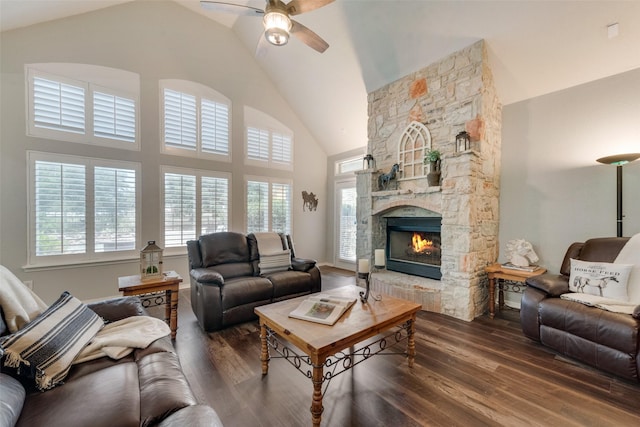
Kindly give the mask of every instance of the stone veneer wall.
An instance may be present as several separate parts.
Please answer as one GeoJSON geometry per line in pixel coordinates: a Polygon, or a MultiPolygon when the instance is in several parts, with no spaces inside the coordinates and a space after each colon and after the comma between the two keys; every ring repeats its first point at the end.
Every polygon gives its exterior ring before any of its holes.
{"type": "MultiPolygon", "coordinates": [[[[373,259],[374,248],[384,248],[386,216],[421,216],[437,214],[442,215],[442,279],[431,286],[420,278],[402,280],[408,288],[423,290],[417,294],[433,296],[427,305],[422,296],[414,298],[425,308],[470,321],[485,311],[487,300],[485,266],[498,259],[499,186],[501,129],[501,107],[496,92],[483,40],[430,65],[369,94],[368,152],[375,158],[377,170],[370,169],[357,173],[357,190],[358,194],[357,257],[373,259]],[[427,187],[426,178],[397,181],[397,189],[377,192],[377,177],[398,161],[398,144],[403,131],[412,120],[424,123],[431,133],[432,147],[443,153],[441,187],[427,187]],[[462,153],[455,153],[455,135],[464,129],[471,134],[472,149],[462,153]]],[[[394,286],[387,284],[384,273],[375,273],[371,282],[383,284],[379,291],[387,291],[394,286]]],[[[406,291],[398,293],[406,297],[406,291]]]]}

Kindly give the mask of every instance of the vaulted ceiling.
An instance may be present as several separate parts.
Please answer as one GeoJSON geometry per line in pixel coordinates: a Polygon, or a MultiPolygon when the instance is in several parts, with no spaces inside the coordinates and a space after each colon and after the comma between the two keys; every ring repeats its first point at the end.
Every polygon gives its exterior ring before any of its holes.
{"type": "MultiPolygon", "coordinates": [[[[256,59],[328,154],[333,155],[367,145],[367,93],[426,66],[480,39],[486,40],[490,64],[501,101],[505,105],[563,89],[640,67],[640,1],[562,1],[519,0],[503,1],[468,0],[464,1],[398,0],[336,0],[336,2],[294,18],[314,31],[331,45],[326,53],[320,54],[294,39],[285,47],[270,47],[266,56],[256,59]],[[617,23],[618,36],[610,37],[608,25],[617,23]]],[[[123,3],[129,0],[0,0],[0,27],[2,31],[82,13],[123,3]]],[[[198,0],[172,0],[177,3],[227,26],[237,35],[249,51],[254,52],[262,27],[261,19],[248,16],[235,17],[202,9],[198,0]]],[[[264,0],[225,0],[229,2],[264,8],[264,0]]]]}

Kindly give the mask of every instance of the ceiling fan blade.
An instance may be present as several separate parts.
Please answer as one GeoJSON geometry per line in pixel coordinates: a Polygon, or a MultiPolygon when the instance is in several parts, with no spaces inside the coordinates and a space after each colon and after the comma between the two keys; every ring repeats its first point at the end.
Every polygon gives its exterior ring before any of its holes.
{"type": "Polygon", "coordinates": [[[300,40],[307,45],[319,52],[322,53],[329,47],[329,44],[314,32],[305,26],[296,21],[292,20],[292,27],[290,33],[295,35],[300,40]]]}
{"type": "Polygon", "coordinates": [[[336,0],[293,0],[286,5],[286,10],[289,15],[297,15],[320,8],[335,1],[336,0]]]}
{"type": "Polygon", "coordinates": [[[255,56],[257,59],[261,59],[265,57],[267,55],[268,49],[270,43],[267,40],[263,32],[260,36],[256,47],[255,56]]]}
{"type": "Polygon", "coordinates": [[[224,2],[214,1],[206,1],[202,0],[200,3],[202,8],[216,12],[228,13],[237,15],[252,16],[260,16],[264,15],[264,11],[260,9],[255,8],[248,6],[224,2]]]}

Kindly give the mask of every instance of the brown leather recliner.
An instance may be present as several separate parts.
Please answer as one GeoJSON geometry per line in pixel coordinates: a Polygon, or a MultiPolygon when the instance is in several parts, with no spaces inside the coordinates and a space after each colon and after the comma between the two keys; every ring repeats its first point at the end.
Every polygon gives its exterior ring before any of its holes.
{"type": "MultiPolygon", "coordinates": [[[[105,357],[73,365],[64,383],[44,392],[39,391],[10,369],[3,369],[0,375],[0,425],[10,425],[34,427],[54,426],[131,427],[151,426],[168,427],[175,426],[222,427],[222,422],[211,406],[199,405],[183,373],[180,362],[168,335],[157,340],[144,349],[136,349],[129,355],[117,360],[105,357]]],[[[145,311],[138,297],[122,297],[87,305],[107,322],[119,320],[129,316],[146,315],[145,311]]],[[[0,315],[0,337],[9,333],[5,325],[4,318],[0,315]]]]}
{"type": "Polygon", "coordinates": [[[219,232],[201,236],[198,240],[187,241],[190,276],[192,307],[201,328],[207,332],[219,330],[228,326],[256,319],[255,307],[320,291],[321,287],[321,276],[314,260],[296,258],[290,236],[281,235],[284,247],[288,247],[291,252],[291,268],[287,270],[261,275],[258,266],[260,257],[255,236],[232,232],[219,232]]]}
{"type": "Polygon", "coordinates": [[[559,274],[548,273],[526,279],[527,286],[522,297],[520,314],[522,331],[526,336],[543,344],[562,354],[576,359],[587,364],[624,378],[640,381],[639,371],[640,365],[640,306],[636,307],[632,315],[611,312],[560,298],[562,294],[569,292],[570,258],[598,262],[613,262],[629,238],[594,238],[582,243],[573,243],[567,250],[559,274]]]}

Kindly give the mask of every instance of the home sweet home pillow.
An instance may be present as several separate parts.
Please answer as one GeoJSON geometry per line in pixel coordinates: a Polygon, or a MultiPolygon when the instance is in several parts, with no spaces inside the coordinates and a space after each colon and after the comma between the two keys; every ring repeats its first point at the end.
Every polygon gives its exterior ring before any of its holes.
{"type": "Polygon", "coordinates": [[[625,301],[629,300],[627,288],[627,284],[631,270],[633,266],[630,264],[619,264],[600,262],[590,262],[573,259],[571,259],[571,267],[569,283],[570,291],[576,293],[584,293],[598,296],[614,300],[625,301]]]}

